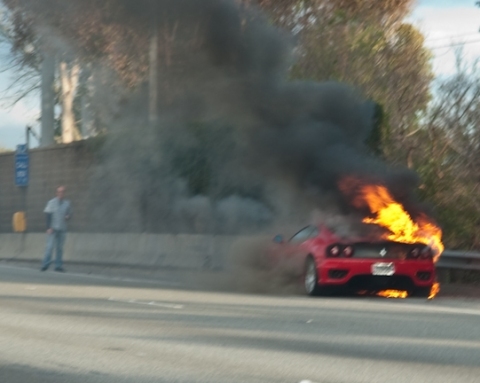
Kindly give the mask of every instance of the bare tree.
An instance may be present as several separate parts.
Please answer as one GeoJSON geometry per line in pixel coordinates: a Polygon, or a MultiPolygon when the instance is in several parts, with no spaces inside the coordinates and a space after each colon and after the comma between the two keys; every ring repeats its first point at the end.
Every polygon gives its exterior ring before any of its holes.
{"type": "Polygon", "coordinates": [[[463,248],[480,248],[480,69],[477,62],[468,65],[464,60],[460,49],[457,53],[457,72],[450,77],[439,79],[434,83],[433,92],[434,97],[427,112],[423,118],[421,127],[411,134],[409,147],[414,148],[412,161],[424,180],[423,191],[426,197],[438,206],[438,214],[444,227],[448,245],[463,248]]]}
{"type": "Polygon", "coordinates": [[[36,42],[32,25],[29,20],[23,18],[19,15],[10,12],[6,9],[2,8],[0,11],[0,43],[1,51],[5,52],[0,59],[0,72],[14,74],[7,88],[3,90],[1,97],[4,106],[11,107],[24,98],[40,89],[40,76],[42,60],[36,42]]]}
{"type": "MultiPolygon", "coordinates": [[[[57,141],[68,143],[82,138],[74,111],[75,104],[79,86],[81,69],[79,60],[73,55],[67,44],[52,35],[51,31],[36,20],[34,14],[25,11],[15,3],[15,7],[7,8],[3,7],[0,16],[0,45],[4,45],[8,53],[3,57],[1,70],[14,73],[10,84],[1,98],[6,106],[12,106],[24,98],[40,90],[41,102],[41,135],[40,146],[52,145],[57,141]],[[60,136],[55,139],[55,116],[54,109],[57,102],[61,105],[61,129],[60,136]]],[[[87,99],[93,85],[91,81],[82,94],[85,104],[79,115],[80,118],[90,116],[87,112],[87,99]]],[[[85,129],[91,134],[94,129],[90,127],[85,129]]],[[[91,117],[87,125],[92,125],[94,121],[91,117]]]]}

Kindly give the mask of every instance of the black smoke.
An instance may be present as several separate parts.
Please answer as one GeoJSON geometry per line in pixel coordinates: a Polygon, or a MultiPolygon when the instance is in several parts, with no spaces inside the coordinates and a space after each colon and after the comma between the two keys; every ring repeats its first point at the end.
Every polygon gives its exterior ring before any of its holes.
{"type": "Polygon", "coordinates": [[[386,186],[397,200],[403,203],[413,212],[419,208],[413,195],[413,191],[420,181],[415,173],[406,169],[394,169],[373,155],[367,143],[375,124],[376,102],[366,99],[355,89],[348,85],[332,81],[321,83],[310,81],[288,81],[289,70],[294,62],[292,52],[292,39],[286,33],[271,26],[259,13],[243,12],[231,3],[221,2],[212,12],[209,30],[209,39],[215,63],[235,67],[235,73],[241,76],[243,85],[243,99],[249,112],[255,116],[254,122],[246,130],[250,155],[250,164],[267,175],[276,176],[292,182],[297,189],[317,206],[322,206],[327,193],[335,195],[337,201],[346,212],[353,207],[348,204],[349,195],[339,191],[337,183],[345,177],[354,177],[365,183],[374,183],[386,186]]]}
{"type": "MultiPolygon", "coordinates": [[[[393,169],[374,156],[367,143],[374,127],[376,104],[348,85],[335,82],[289,81],[289,72],[295,62],[295,39],[287,32],[276,28],[256,8],[240,6],[235,1],[219,0],[146,1],[119,0],[111,2],[111,23],[125,23],[146,41],[151,32],[151,23],[156,23],[159,35],[158,120],[154,125],[148,121],[148,79],[132,90],[122,87],[120,80],[96,85],[96,107],[99,113],[109,116],[102,121],[108,131],[106,142],[102,147],[92,183],[92,221],[98,230],[221,233],[255,232],[276,223],[308,220],[312,211],[318,209],[347,215],[357,212],[338,187],[339,180],[349,176],[387,186],[395,198],[406,205],[412,212],[419,208],[412,193],[419,182],[416,174],[404,169],[393,169]]],[[[62,41],[87,61],[91,60],[64,31],[56,29],[53,21],[46,18],[42,22],[47,25],[53,41],[62,41]]],[[[96,58],[94,65],[104,71],[110,68],[106,58],[96,58]]],[[[65,17],[73,17],[74,8],[64,7],[65,17]]]]}

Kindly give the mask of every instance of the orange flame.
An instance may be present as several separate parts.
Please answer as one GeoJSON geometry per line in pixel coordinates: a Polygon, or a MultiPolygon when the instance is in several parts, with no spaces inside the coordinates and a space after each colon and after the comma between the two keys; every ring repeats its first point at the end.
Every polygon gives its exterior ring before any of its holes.
{"type": "MultiPolygon", "coordinates": [[[[407,291],[397,290],[384,290],[379,292],[375,295],[387,298],[406,298],[408,297],[408,293],[407,291]]],[[[440,291],[440,283],[436,282],[432,285],[430,292],[430,293],[427,299],[431,300],[432,299],[436,297],[436,296],[440,291]]]]}
{"type": "Polygon", "coordinates": [[[423,214],[417,217],[414,222],[410,215],[401,204],[394,200],[387,188],[381,185],[364,184],[360,181],[351,177],[342,180],[339,185],[340,189],[347,195],[352,197],[351,203],[358,208],[362,208],[367,207],[373,216],[362,219],[364,223],[377,225],[382,227],[388,229],[388,233],[384,234],[383,238],[389,240],[404,243],[422,243],[431,247],[434,252],[434,261],[436,262],[443,251],[444,246],[441,240],[442,236],[442,232],[432,219],[423,214]]]}
{"type": "Polygon", "coordinates": [[[435,282],[432,287],[428,299],[433,299],[440,291],[440,284],[437,282],[435,282]]]}
{"type": "Polygon", "coordinates": [[[379,296],[387,298],[406,298],[408,297],[408,293],[407,291],[397,290],[384,290],[377,293],[377,296],[379,296]]]}

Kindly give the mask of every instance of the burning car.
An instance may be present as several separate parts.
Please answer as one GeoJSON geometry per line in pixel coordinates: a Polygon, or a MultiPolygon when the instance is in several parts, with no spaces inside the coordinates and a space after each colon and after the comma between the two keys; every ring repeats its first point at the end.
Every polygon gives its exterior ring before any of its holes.
{"type": "Polygon", "coordinates": [[[349,203],[365,215],[360,220],[363,227],[369,228],[370,234],[354,236],[351,232],[347,235],[324,224],[306,226],[286,242],[281,235],[274,238],[275,247],[271,253],[274,262],[278,259],[296,259],[296,267],[303,267],[303,277],[306,292],[310,295],[325,293],[340,288],[356,291],[372,291],[387,297],[423,296],[432,298],[440,291],[435,276],[435,264],[444,249],[442,241],[442,231],[435,221],[423,212],[414,213],[407,211],[403,205],[395,199],[385,185],[367,183],[353,177],[348,177],[341,180],[338,187],[348,199],[349,203]]]}
{"type": "Polygon", "coordinates": [[[287,241],[280,234],[274,238],[274,246],[269,256],[279,259],[294,259],[298,265],[303,265],[303,280],[306,292],[310,295],[327,295],[336,291],[346,291],[357,292],[361,291],[378,292],[391,291],[391,294],[428,297],[435,283],[434,251],[428,246],[422,243],[404,243],[386,240],[379,240],[373,241],[368,238],[346,238],[323,224],[304,227],[287,241]]]}

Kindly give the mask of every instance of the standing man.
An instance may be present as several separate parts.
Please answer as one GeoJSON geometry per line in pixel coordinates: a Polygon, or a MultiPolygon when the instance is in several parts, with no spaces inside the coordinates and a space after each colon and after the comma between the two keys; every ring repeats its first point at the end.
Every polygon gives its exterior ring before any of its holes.
{"type": "Polygon", "coordinates": [[[54,247],[56,248],[55,271],[61,272],[65,272],[62,264],[63,248],[65,241],[67,229],[67,222],[71,217],[72,214],[70,201],[64,199],[65,191],[65,186],[59,186],[56,191],[56,197],[49,201],[46,206],[44,212],[46,213],[47,225],[47,242],[46,249],[41,271],[46,271],[51,263],[52,252],[54,247]]]}

